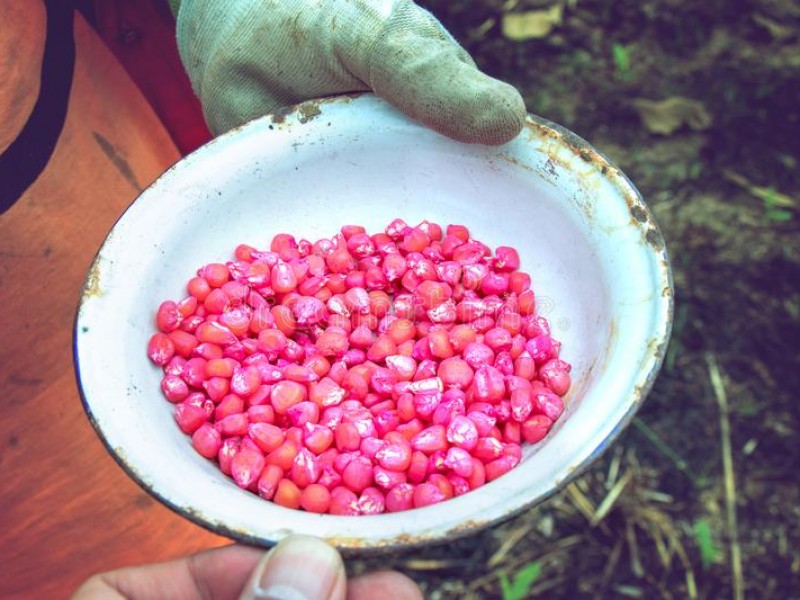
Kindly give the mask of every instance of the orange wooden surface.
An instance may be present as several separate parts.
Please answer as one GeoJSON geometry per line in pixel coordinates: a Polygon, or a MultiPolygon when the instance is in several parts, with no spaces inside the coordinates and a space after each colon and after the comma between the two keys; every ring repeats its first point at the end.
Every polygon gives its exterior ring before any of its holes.
{"type": "MultiPolygon", "coordinates": [[[[154,115],[100,41],[77,16],[78,58],[66,125],[49,167],[20,201],[0,219],[0,599],[65,598],[91,573],[129,564],[151,562],[227,543],[166,509],[135,485],[108,455],[84,415],[73,376],[71,345],[73,317],[86,271],[93,256],[114,221],[140,190],[179,157],[176,149],[154,115]]],[[[0,37],[30,61],[40,61],[42,36],[36,34],[44,15],[31,4],[0,1],[0,12],[5,19],[24,18],[12,32],[12,39],[0,37]]],[[[32,103],[13,94],[35,93],[37,85],[27,85],[25,69],[13,69],[10,85],[0,88],[0,144],[0,153],[22,124],[32,103]]],[[[28,70],[38,77],[37,64],[28,70]]]]}

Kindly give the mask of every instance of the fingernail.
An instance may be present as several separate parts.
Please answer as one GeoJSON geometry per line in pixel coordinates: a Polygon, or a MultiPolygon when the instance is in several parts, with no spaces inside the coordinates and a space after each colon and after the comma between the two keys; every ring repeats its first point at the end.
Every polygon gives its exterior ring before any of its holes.
{"type": "Polygon", "coordinates": [[[292,536],[282,541],[262,559],[251,578],[252,586],[249,597],[246,592],[242,597],[260,600],[327,600],[331,598],[340,580],[344,579],[344,566],[341,558],[336,550],[321,540],[306,536],[292,536]]]}

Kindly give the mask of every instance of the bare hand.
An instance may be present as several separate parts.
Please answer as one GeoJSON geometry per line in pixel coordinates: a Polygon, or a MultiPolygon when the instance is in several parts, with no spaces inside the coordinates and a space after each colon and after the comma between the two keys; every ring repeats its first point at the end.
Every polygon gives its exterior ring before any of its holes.
{"type": "Polygon", "coordinates": [[[275,600],[370,600],[377,598],[390,598],[400,600],[422,600],[420,590],[413,581],[400,573],[388,571],[371,573],[348,581],[340,555],[326,543],[311,537],[294,536],[286,539],[266,554],[260,549],[236,545],[203,552],[163,563],[121,569],[93,576],[78,589],[71,600],[148,600],[152,599],[275,600]]]}

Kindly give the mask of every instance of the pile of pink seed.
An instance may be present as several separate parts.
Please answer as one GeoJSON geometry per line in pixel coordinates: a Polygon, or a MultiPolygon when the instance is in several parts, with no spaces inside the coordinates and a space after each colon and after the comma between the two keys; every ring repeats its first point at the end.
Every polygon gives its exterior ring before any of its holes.
{"type": "Polygon", "coordinates": [[[562,398],[570,386],[570,365],[558,358],[559,343],[551,338],[547,320],[535,314],[535,299],[529,274],[519,271],[519,255],[512,247],[498,247],[494,254],[460,225],[441,226],[425,221],[413,228],[398,218],[381,233],[370,236],[361,226],[346,226],[332,238],[311,242],[278,233],[267,252],[240,244],[232,262],[207,264],[187,283],[188,296],[179,302],[164,301],[155,316],[158,329],[148,344],[148,356],[165,371],[160,388],[175,408],[175,420],[200,455],[217,461],[220,469],[240,486],[280,505],[320,513],[352,515],[400,511],[433,504],[465,493],[512,470],[521,460],[521,442],[538,443],[563,412],[562,398]]]}

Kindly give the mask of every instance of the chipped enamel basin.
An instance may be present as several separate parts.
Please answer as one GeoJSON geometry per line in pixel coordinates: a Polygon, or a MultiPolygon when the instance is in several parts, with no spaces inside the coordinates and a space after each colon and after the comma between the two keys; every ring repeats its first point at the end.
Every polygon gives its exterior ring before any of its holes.
{"type": "Polygon", "coordinates": [[[321,536],[345,551],[368,551],[439,542],[489,526],[545,499],[578,475],[613,442],[644,400],[662,363],[671,326],[673,294],[669,265],[662,237],[638,191],[616,166],[573,133],[532,115],[519,137],[498,148],[460,144],[418,125],[370,94],[311,102],[255,121],[218,138],[176,164],[143,193],[116,223],[91,266],[76,320],[74,342],[76,371],[87,415],[112,456],[138,484],[176,512],[213,531],[250,543],[269,546],[293,532],[321,536]],[[239,242],[265,248],[274,233],[289,232],[312,240],[331,236],[342,224],[363,224],[373,233],[397,216],[413,224],[423,219],[467,225],[475,237],[493,246],[512,245],[519,249],[523,269],[531,273],[539,312],[551,321],[554,336],[562,342],[562,356],[573,365],[573,386],[566,399],[566,413],[543,442],[525,449],[523,462],[509,474],[466,495],[430,507],[402,513],[356,517],[318,515],[286,509],[239,489],[210,462],[196,454],[173,420],[173,407],[159,393],[160,370],[147,360],[146,344],[153,331],[154,311],[163,299],[183,297],[185,283],[203,263],[228,260],[239,242]]]}

